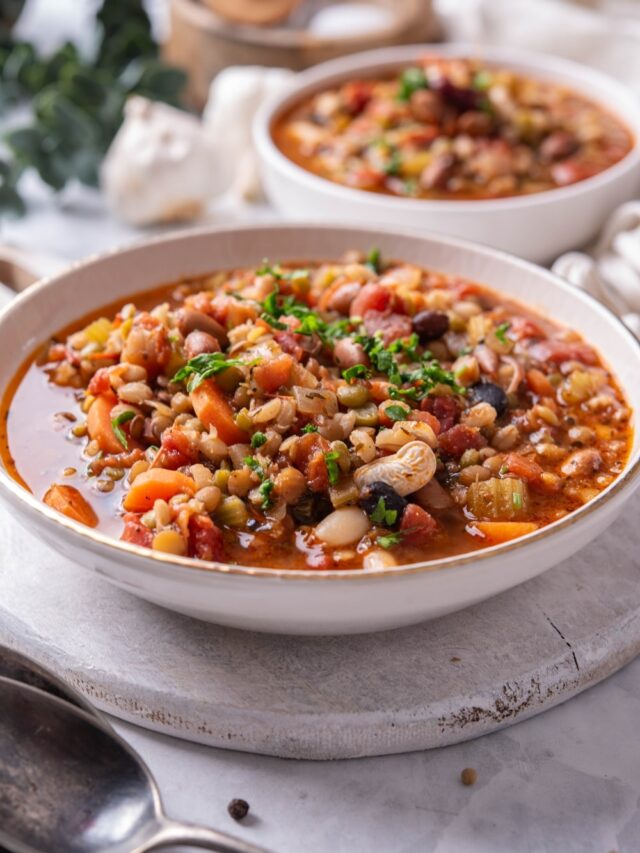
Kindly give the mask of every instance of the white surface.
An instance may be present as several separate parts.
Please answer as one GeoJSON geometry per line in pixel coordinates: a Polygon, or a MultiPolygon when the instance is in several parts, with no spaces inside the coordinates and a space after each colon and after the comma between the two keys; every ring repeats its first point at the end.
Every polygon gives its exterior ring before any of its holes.
{"type": "MultiPolygon", "coordinates": [[[[640,104],[634,93],[611,78],[585,66],[527,51],[485,45],[479,52],[483,59],[527,75],[562,83],[604,105],[623,120],[636,137],[634,146],[622,160],[597,175],[569,186],[545,192],[499,199],[474,201],[408,199],[357,190],[321,178],[300,167],[279,151],[271,136],[272,123],[282,112],[313,92],[358,77],[376,76],[396,70],[424,54],[424,46],[415,45],[380,49],[332,60],[301,73],[287,92],[267,100],[258,112],[254,124],[254,142],[266,194],[284,217],[301,220],[313,209],[315,218],[330,222],[339,220],[372,225],[377,223],[435,232],[468,239],[514,253],[520,257],[541,263],[549,262],[562,252],[582,246],[596,235],[604,219],[618,206],[634,197],[640,186],[640,104]]],[[[477,55],[478,47],[474,44],[430,45],[430,53],[447,56],[477,55]]]]}
{"type": "MultiPolygon", "coordinates": [[[[459,610],[528,580],[584,547],[611,523],[640,482],[640,439],[637,435],[627,464],[618,478],[584,507],[520,540],[466,554],[389,569],[308,571],[243,567],[212,562],[205,568],[187,559],[124,543],[63,516],[41,503],[0,468],[0,498],[12,508],[17,518],[70,558],[148,601],[215,623],[254,630],[299,634],[345,634],[399,627],[459,610]]],[[[166,238],[78,265],[21,295],[0,317],[0,386],[6,386],[36,345],[77,319],[115,300],[127,301],[131,293],[157,287],[157,283],[261,262],[261,258],[331,260],[354,248],[378,247],[384,257],[394,257],[479,282],[483,282],[562,321],[567,321],[605,356],[633,410],[640,410],[640,345],[617,318],[596,301],[546,271],[488,249],[440,237],[325,225],[272,226],[201,230],[166,238]]],[[[422,447],[409,444],[400,454],[422,447]]]]}

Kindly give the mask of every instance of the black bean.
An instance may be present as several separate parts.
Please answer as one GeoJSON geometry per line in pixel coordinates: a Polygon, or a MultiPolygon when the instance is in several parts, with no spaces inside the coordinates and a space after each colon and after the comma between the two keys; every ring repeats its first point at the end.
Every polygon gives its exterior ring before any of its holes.
{"type": "Polygon", "coordinates": [[[492,382],[484,381],[476,384],[469,389],[470,400],[474,403],[484,402],[493,406],[499,416],[505,412],[508,406],[508,398],[504,390],[499,386],[492,382]]]}
{"type": "Polygon", "coordinates": [[[315,524],[333,511],[332,505],[326,495],[310,492],[306,492],[302,497],[295,505],[291,507],[291,512],[294,518],[299,524],[304,525],[315,524]]]}
{"type": "Polygon", "coordinates": [[[236,798],[231,800],[227,807],[228,812],[234,820],[239,821],[245,818],[249,811],[250,807],[246,800],[236,798]]]}
{"type": "Polygon", "coordinates": [[[415,315],[413,319],[413,330],[418,336],[422,343],[439,338],[449,330],[450,323],[447,314],[435,311],[425,310],[415,315]]]}
{"type": "Polygon", "coordinates": [[[398,494],[391,486],[384,482],[380,481],[376,481],[366,488],[360,499],[360,505],[369,516],[374,513],[379,504],[381,498],[383,499],[385,511],[394,511],[398,514],[391,524],[385,524],[384,520],[381,523],[385,526],[390,526],[400,521],[408,503],[406,499],[398,494]]]}

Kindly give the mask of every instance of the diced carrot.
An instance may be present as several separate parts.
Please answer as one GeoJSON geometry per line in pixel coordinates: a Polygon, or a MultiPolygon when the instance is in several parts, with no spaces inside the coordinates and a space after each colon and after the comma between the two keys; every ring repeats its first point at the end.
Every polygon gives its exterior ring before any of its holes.
{"type": "Polygon", "coordinates": [[[538,529],[538,525],[530,522],[499,522],[474,522],[474,527],[481,532],[486,539],[493,544],[498,544],[519,538],[533,532],[538,529]]]}
{"type": "Polygon", "coordinates": [[[134,481],[123,502],[124,509],[130,512],[144,512],[153,508],[154,502],[159,499],[168,500],[176,494],[186,493],[190,498],[195,494],[195,480],[180,472],[161,468],[153,468],[139,474],[134,481]]]}
{"type": "Polygon", "coordinates": [[[266,393],[275,393],[280,387],[288,384],[290,380],[294,362],[293,358],[287,354],[282,354],[255,367],[253,373],[253,377],[256,383],[261,390],[266,393]]]}
{"type": "Polygon", "coordinates": [[[89,503],[75,487],[65,485],[53,484],[43,497],[44,503],[70,518],[91,527],[96,527],[98,523],[98,517],[89,503]]]}
{"type": "Polygon", "coordinates": [[[209,379],[200,384],[190,395],[195,412],[200,421],[208,428],[212,426],[216,428],[220,439],[228,445],[248,442],[249,438],[248,434],[237,426],[233,418],[233,412],[222,390],[218,387],[213,379],[209,379]]]}
{"type": "Polygon", "coordinates": [[[526,377],[527,383],[531,391],[540,397],[555,397],[555,389],[547,377],[542,371],[536,369],[532,369],[527,372],[526,377]]]}
{"type": "Polygon", "coordinates": [[[536,462],[516,453],[511,453],[505,458],[504,463],[510,473],[512,473],[528,481],[538,480],[543,472],[542,467],[536,462]]]}
{"type": "Polygon", "coordinates": [[[121,453],[124,449],[113,429],[111,421],[111,412],[117,401],[116,395],[110,393],[99,394],[90,406],[87,416],[87,429],[90,438],[98,442],[100,448],[104,453],[115,454],[121,453]]]}

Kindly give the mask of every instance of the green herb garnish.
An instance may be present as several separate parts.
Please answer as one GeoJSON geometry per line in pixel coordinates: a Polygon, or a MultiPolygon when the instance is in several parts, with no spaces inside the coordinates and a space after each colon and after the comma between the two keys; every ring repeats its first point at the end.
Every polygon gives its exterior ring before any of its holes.
{"type": "Polygon", "coordinates": [[[496,338],[499,342],[503,344],[509,343],[506,337],[506,333],[511,326],[511,322],[504,322],[497,326],[494,333],[496,338]]]}
{"type": "Polygon", "coordinates": [[[517,509],[521,509],[522,507],[522,496],[518,493],[513,493],[512,496],[512,502],[513,506],[517,509]]]}
{"type": "Polygon", "coordinates": [[[350,383],[359,378],[368,378],[371,374],[370,369],[363,364],[357,364],[342,371],[342,375],[345,380],[350,383]]]}
{"type": "Polygon", "coordinates": [[[113,431],[121,445],[126,449],[128,449],[128,442],[126,434],[122,429],[122,425],[132,420],[136,415],[136,411],[127,409],[123,411],[111,420],[111,423],[113,431]]]}
{"type": "Polygon", "coordinates": [[[259,476],[261,480],[264,480],[265,474],[264,470],[262,466],[258,460],[251,456],[247,456],[243,458],[243,463],[259,476]]]}
{"type": "Polygon", "coordinates": [[[251,447],[255,449],[259,448],[266,443],[267,437],[264,433],[260,432],[255,432],[251,438],[250,443],[251,447]]]}
{"type": "Polygon", "coordinates": [[[231,358],[220,352],[215,352],[198,355],[187,362],[172,378],[173,382],[187,381],[187,390],[191,393],[207,379],[231,367],[240,366],[250,367],[258,363],[259,358],[249,362],[245,362],[240,359],[231,358]]]}
{"type": "Polygon", "coordinates": [[[486,69],[482,69],[475,74],[472,81],[472,88],[478,91],[486,91],[492,84],[492,77],[491,72],[486,69]]]}
{"type": "Polygon", "coordinates": [[[428,81],[424,70],[420,67],[414,66],[404,70],[400,76],[399,87],[396,98],[401,101],[409,101],[414,92],[423,89],[429,88],[428,81]]]}
{"type": "Polygon", "coordinates": [[[404,537],[405,533],[402,531],[396,531],[382,536],[378,536],[376,540],[381,547],[388,549],[400,543],[404,537]]]}
{"type": "MultiPolygon", "coordinates": [[[[278,283],[261,304],[262,310],[261,318],[275,329],[282,330],[290,329],[294,333],[307,336],[318,335],[324,343],[331,343],[336,339],[347,335],[354,322],[346,318],[327,323],[310,307],[298,301],[292,296],[281,297],[278,283]],[[297,318],[300,322],[298,326],[293,328],[280,320],[284,316],[291,316],[297,318]]],[[[285,278],[284,273],[280,278],[285,278]]],[[[305,270],[305,274],[309,273],[305,270]]]]}
{"type": "Polygon", "coordinates": [[[385,414],[393,421],[402,421],[408,419],[409,413],[404,407],[397,405],[392,405],[385,408],[385,414]]]}
{"type": "Polygon", "coordinates": [[[309,423],[302,427],[301,432],[307,434],[313,433],[317,433],[318,429],[317,425],[310,423],[309,423]]]}
{"type": "Polygon", "coordinates": [[[397,510],[387,509],[384,497],[380,497],[374,509],[369,516],[371,521],[375,524],[382,524],[389,527],[393,525],[396,521],[398,516],[397,510]]]}
{"type": "Polygon", "coordinates": [[[371,270],[377,274],[379,274],[381,270],[381,252],[379,248],[373,247],[368,253],[366,257],[365,263],[371,270]]]}
{"type": "Polygon", "coordinates": [[[272,494],[275,484],[271,479],[265,479],[258,488],[258,491],[262,499],[261,504],[262,508],[266,509],[270,507],[272,503],[272,494]]]}
{"type": "Polygon", "coordinates": [[[340,454],[336,451],[328,451],[324,456],[327,469],[329,482],[331,485],[335,485],[338,481],[340,474],[340,470],[337,461],[340,457],[340,454]]]}

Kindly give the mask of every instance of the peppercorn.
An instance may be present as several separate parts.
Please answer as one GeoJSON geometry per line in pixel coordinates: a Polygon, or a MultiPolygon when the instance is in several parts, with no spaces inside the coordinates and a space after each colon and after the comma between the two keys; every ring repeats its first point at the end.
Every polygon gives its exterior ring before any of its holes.
{"type": "Polygon", "coordinates": [[[229,814],[234,820],[239,821],[243,820],[249,812],[250,807],[247,801],[243,799],[235,798],[229,802],[227,809],[229,814]]]}

